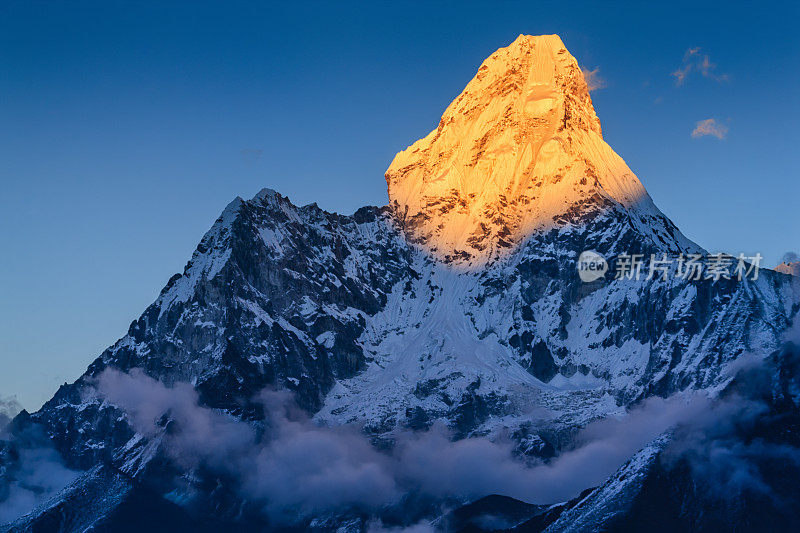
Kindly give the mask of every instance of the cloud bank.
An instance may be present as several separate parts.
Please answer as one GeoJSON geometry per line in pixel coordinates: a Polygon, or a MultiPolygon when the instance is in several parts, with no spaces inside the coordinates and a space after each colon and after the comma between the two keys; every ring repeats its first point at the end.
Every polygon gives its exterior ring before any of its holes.
{"type": "Polygon", "coordinates": [[[471,438],[452,442],[450,432],[442,425],[423,433],[400,433],[391,451],[380,451],[355,427],[327,427],[318,425],[295,407],[291,397],[285,392],[265,391],[260,398],[265,408],[266,428],[261,436],[251,425],[199,404],[197,393],[189,384],[178,384],[170,388],[136,370],[128,374],[109,369],[98,378],[97,389],[107,400],[126,411],[135,430],[151,438],[161,438],[171,459],[188,468],[203,466],[236,478],[240,496],[260,502],[265,513],[273,520],[280,521],[349,507],[372,512],[399,503],[405,495],[445,498],[472,499],[491,494],[502,494],[533,503],[549,504],[568,500],[587,488],[598,485],[627,461],[633,454],[668,429],[699,417],[708,409],[710,400],[699,394],[680,395],[668,399],[650,398],[621,418],[597,421],[578,433],[575,447],[548,462],[537,461],[525,463],[513,455],[513,442],[471,438]],[[165,432],[164,414],[173,426],[165,432]]]}
{"type": "MultiPolygon", "coordinates": [[[[350,509],[373,513],[392,508],[409,497],[465,501],[496,493],[532,503],[549,504],[567,501],[588,488],[600,485],[634,454],[666,431],[675,436],[661,459],[667,467],[685,460],[698,480],[707,482],[709,493],[725,499],[746,489],[769,493],[769,484],[761,478],[757,463],[764,457],[800,466],[800,454],[796,448],[741,438],[740,428],[768,416],[766,404],[756,399],[758,392],[715,400],[700,392],[680,393],[668,398],[649,398],[619,417],[596,421],[578,432],[571,447],[549,461],[516,458],[512,441],[469,438],[453,442],[448,429],[440,424],[425,432],[400,432],[391,450],[377,449],[357,426],[328,427],[317,424],[298,408],[286,391],[264,391],[257,400],[264,406],[264,422],[249,423],[200,404],[198,394],[190,384],[179,383],[169,387],[136,369],[127,374],[110,368],[96,378],[96,393],[125,412],[133,429],[152,440],[158,440],[168,457],[187,471],[197,469],[221,476],[241,498],[254,502],[272,522],[290,524],[307,517],[350,509]]],[[[0,505],[0,520],[10,520],[28,511],[78,475],[64,468],[53,450],[28,451],[8,497],[0,505]]],[[[735,370],[763,369],[755,359],[735,370]]],[[[756,390],[766,380],[753,379],[756,390]]],[[[377,531],[383,527],[379,521],[370,526],[377,531]]]]}

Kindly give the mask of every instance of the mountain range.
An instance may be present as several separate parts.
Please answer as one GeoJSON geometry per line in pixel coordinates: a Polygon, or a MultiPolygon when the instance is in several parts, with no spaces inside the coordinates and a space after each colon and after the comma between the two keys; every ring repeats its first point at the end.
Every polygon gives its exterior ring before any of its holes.
{"type": "Polygon", "coordinates": [[[7,426],[0,442],[0,520],[9,531],[240,530],[366,531],[397,528],[476,531],[764,530],[790,530],[800,525],[800,441],[799,331],[792,327],[800,308],[799,279],[767,268],[744,278],[680,277],[676,259],[709,253],[687,238],[656,206],[637,177],[605,141],[581,68],[557,36],[522,36],[489,57],[429,134],[398,154],[386,172],[389,202],[385,207],[365,207],[348,216],[328,212],[313,204],[300,207],[269,188],[248,200],[234,198],[202,239],[182,273],[176,274],[121,339],[102,353],[74,383],[64,384],[38,412],[20,414],[7,426]],[[631,256],[670,259],[664,275],[615,276],[612,266],[631,256]],[[578,257],[587,249],[604,258],[610,271],[589,283],[578,277],[578,257]]]}

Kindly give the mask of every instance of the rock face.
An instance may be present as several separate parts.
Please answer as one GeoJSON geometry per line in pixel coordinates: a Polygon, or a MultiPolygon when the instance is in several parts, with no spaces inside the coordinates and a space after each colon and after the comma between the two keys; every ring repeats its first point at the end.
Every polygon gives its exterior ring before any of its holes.
{"type": "MultiPolygon", "coordinates": [[[[299,207],[267,188],[250,200],[234,199],[201,241],[183,273],[175,275],[123,338],[104,352],[75,383],[64,385],[38,413],[20,415],[13,424],[17,436],[38,428],[70,468],[87,472],[60,496],[18,524],[22,529],[60,519],[88,495],[116,486],[108,508],[70,519],[83,526],[131,512],[131,499],[154,502],[177,521],[184,518],[171,503],[195,502],[206,520],[244,520],[247,504],[233,496],[222,480],[197,471],[188,472],[163,455],[159,441],[137,433],[128,413],[94,393],[94,379],[108,367],[126,371],[136,368],[165,384],[191,383],[204,405],[264,430],[264,416],[252,400],[266,386],[292,391],[299,405],[325,425],[357,423],[377,442],[388,443],[399,430],[424,431],[438,421],[451,429],[455,438],[510,436],[521,456],[548,459],[570,445],[575,431],[592,420],[619,413],[643,398],[691,389],[719,390],[730,379],[726,372],[744,354],[764,356],[777,349],[800,305],[791,278],[763,270],[757,280],[667,279],[613,279],[611,274],[587,284],[577,276],[576,261],[582,250],[593,250],[611,261],[623,253],[653,255],[703,252],[656,209],[640,182],[604,141],[580,70],[557,36],[521,37],[489,58],[463,93],[446,111],[438,129],[397,156],[387,173],[391,206],[362,208],[350,217],[326,212],[314,205],[299,207]]],[[[19,437],[0,446],[0,481],[13,480],[19,469],[19,437]]],[[[659,451],[651,446],[637,456],[645,464],[659,451]]],[[[589,508],[573,503],[571,514],[589,508]]]]}
{"type": "Polygon", "coordinates": [[[477,265],[500,255],[537,231],[547,231],[565,214],[590,213],[622,205],[653,237],[664,238],[676,252],[691,246],[654,205],[643,186],[626,164],[604,141],[581,69],[556,35],[534,37],[521,35],[509,46],[491,54],[459,97],[446,109],[436,129],[397,155],[386,173],[390,203],[410,238],[441,259],[477,265]]]}

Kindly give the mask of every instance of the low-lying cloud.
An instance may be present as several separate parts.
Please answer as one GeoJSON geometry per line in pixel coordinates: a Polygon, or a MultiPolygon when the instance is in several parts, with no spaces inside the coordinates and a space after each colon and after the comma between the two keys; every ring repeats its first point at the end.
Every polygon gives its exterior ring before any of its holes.
{"type": "MultiPolygon", "coordinates": [[[[764,403],[734,395],[719,401],[699,392],[684,392],[668,398],[648,398],[622,416],[592,422],[577,434],[571,447],[549,461],[516,458],[513,441],[472,438],[453,441],[447,428],[436,424],[427,432],[400,432],[391,450],[378,450],[357,426],[321,427],[299,409],[286,391],[264,391],[257,400],[264,406],[265,422],[252,424],[200,404],[198,394],[190,384],[179,383],[169,387],[135,369],[128,374],[108,368],[96,381],[97,393],[125,412],[134,430],[152,440],[157,440],[170,459],[187,471],[198,468],[220,474],[242,498],[257,504],[272,522],[289,522],[321,513],[355,509],[372,513],[400,504],[406,496],[467,500],[498,493],[531,503],[550,504],[569,500],[584,490],[601,484],[634,454],[667,431],[674,437],[661,459],[667,465],[685,459],[698,479],[712,480],[721,498],[746,488],[767,493],[770,486],[760,477],[755,459],[766,456],[800,465],[798,449],[755,441],[746,443],[737,438],[737,427],[763,417],[766,410],[764,403]]],[[[10,520],[29,510],[78,475],[66,469],[52,450],[30,450],[6,500],[0,506],[0,521],[10,520]]]]}
{"type": "MultiPolygon", "coordinates": [[[[660,460],[669,467],[682,461],[689,466],[694,481],[702,483],[705,498],[729,501],[746,492],[759,493],[777,506],[786,505],[781,496],[782,488],[776,491],[775,482],[764,470],[764,465],[781,465],[781,475],[791,480],[800,469],[800,449],[793,438],[786,438],[785,430],[794,425],[784,406],[776,410],[768,404],[777,400],[767,400],[780,391],[775,390],[775,368],[754,357],[747,357],[738,366],[733,392],[713,404],[699,416],[676,428],[672,441],[660,460]],[[774,438],[784,432],[783,438],[774,438]]],[[[800,375],[783,375],[794,371],[800,361],[800,314],[784,335],[785,344],[775,356],[780,360],[782,379],[789,379],[795,391],[800,375]]],[[[796,502],[787,505],[795,506],[796,502]]]]}
{"type": "Polygon", "coordinates": [[[577,435],[576,446],[548,462],[524,463],[514,456],[512,441],[493,442],[485,438],[469,438],[453,442],[447,428],[438,425],[424,433],[399,433],[392,451],[380,451],[355,427],[328,427],[317,425],[295,406],[287,392],[266,391],[260,399],[265,408],[267,429],[260,436],[253,426],[215,410],[200,406],[197,394],[189,384],[178,384],[170,388],[136,370],[128,374],[108,369],[98,378],[97,389],[107,400],[127,412],[135,429],[150,438],[161,438],[171,458],[188,469],[202,465],[235,477],[241,496],[261,502],[265,513],[274,520],[351,507],[372,511],[398,503],[404,495],[411,494],[442,498],[474,498],[497,493],[529,502],[546,504],[564,501],[605,480],[641,448],[675,425],[701,418],[711,401],[702,394],[682,394],[668,399],[650,398],[619,419],[602,420],[589,425],[577,435]],[[176,425],[171,431],[164,431],[164,414],[176,425]]]}
{"type": "Polygon", "coordinates": [[[34,448],[20,450],[18,459],[12,464],[2,465],[7,469],[0,478],[0,525],[10,522],[31,511],[38,505],[45,502],[78,477],[80,473],[69,469],[64,466],[58,453],[51,446],[43,446],[34,448]]]}

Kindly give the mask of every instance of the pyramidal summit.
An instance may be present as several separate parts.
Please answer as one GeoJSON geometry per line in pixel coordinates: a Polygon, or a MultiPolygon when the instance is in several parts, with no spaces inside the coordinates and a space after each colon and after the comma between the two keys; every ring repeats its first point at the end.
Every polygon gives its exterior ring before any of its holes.
{"type": "Polygon", "coordinates": [[[610,209],[625,209],[654,237],[668,240],[674,252],[692,245],[659,211],[637,177],[605,141],[581,68],[557,35],[521,36],[486,59],[461,94],[447,107],[436,129],[395,156],[386,174],[390,205],[410,238],[441,260],[478,266],[501,255],[533,234],[610,209]]]}

